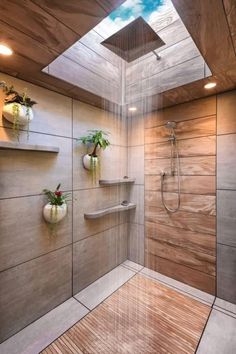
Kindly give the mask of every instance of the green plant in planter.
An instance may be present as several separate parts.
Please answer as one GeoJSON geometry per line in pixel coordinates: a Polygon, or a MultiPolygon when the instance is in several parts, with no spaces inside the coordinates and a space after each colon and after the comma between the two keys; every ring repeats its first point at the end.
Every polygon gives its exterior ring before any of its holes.
{"type": "Polygon", "coordinates": [[[6,96],[4,102],[5,111],[3,108],[3,114],[6,119],[12,122],[13,126],[13,131],[19,142],[20,125],[26,125],[27,137],[29,137],[29,124],[33,117],[32,106],[37,103],[27,96],[27,91],[25,90],[20,94],[15,90],[13,86],[9,86],[9,88],[6,84],[3,86],[3,90],[6,96]],[[9,112],[7,105],[8,106],[11,107],[11,112],[9,112]],[[13,121],[8,117],[13,116],[13,121]],[[21,111],[21,108],[25,108],[21,111]]]}
{"type": "Polygon", "coordinates": [[[100,163],[98,153],[98,149],[100,148],[104,150],[111,144],[107,138],[107,136],[110,134],[101,130],[88,130],[88,135],[80,137],[78,140],[89,147],[92,146],[92,152],[87,154],[83,157],[83,161],[84,167],[92,173],[93,179],[96,179],[97,175],[99,175],[100,169],[100,163]]]}
{"type": "Polygon", "coordinates": [[[49,189],[44,189],[43,192],[47,197],[48,201],[48,204],[44,206],[43,214],[44,216],[45,220],[52,224],[54,224],[58,222],[64,218],[67,212],[67,204],[70,193],[63,193],[60,189],[61,184],[59,184],[56,189],[55,191],[47,190],[49,189]]]}

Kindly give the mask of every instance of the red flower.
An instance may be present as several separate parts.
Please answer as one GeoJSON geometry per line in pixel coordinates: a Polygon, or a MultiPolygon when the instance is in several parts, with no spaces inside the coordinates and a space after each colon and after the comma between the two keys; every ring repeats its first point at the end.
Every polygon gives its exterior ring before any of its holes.
{"type": "Polygon", "coordinates": [[[62,192],[60,191],[56,191],[55,194],[56,196],[61,197],[62,196],[62,192]]]}

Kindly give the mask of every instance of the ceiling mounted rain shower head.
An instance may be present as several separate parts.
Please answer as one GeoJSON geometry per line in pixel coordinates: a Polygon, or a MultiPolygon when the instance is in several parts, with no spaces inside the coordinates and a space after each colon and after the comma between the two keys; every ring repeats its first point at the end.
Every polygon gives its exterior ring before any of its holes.
{"type": "Polygon", "coordinates": [[[136,59],[164,45],[165,44],[162,40],[156,33],[142,17],[139,17],[130,23],[119,31],[100,43],[110,50],[128,62],[131,62],[136,59]]]}
{"type": "Polygon", "coordinates": [[[171,129],[175,129],[177,125],[176,122],[172,121],[168,121],[165,125],[166,128],[171,129]]]}

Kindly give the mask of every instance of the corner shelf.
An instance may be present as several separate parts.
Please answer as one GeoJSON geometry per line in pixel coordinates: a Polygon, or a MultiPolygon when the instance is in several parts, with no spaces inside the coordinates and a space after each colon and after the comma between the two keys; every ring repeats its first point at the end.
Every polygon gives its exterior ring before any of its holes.
{"type": "Polygon", "coordinates": [[[0,150],[2,149],[15,150],[34,151],[44,152],[57,153],[59,152],[59,147],[53,146],[42,145],[32,144],[27,144],[15,142],[7,141],[0,141],[0,150]]]}
{"type": "Polygon", "coordinates": [[[107,186],[111,185],[115,185],[126,184],[133,183],[135,182],[135,178],[123,178],[119,179],[111,179],[113,180],[103,179],[99,180],[99,184],[102,185],[107,186]]]}
{"type": "Polygon", "coordinates": [[[122,205],[122,204],[112,207],[104,209],[89,213],[85,213],[84,216],[87,219],[96,219],[109,214],[126,211],[137,208],[136,207],[136,204],[132,203],[127,204],[129,205],[122,205]]]}

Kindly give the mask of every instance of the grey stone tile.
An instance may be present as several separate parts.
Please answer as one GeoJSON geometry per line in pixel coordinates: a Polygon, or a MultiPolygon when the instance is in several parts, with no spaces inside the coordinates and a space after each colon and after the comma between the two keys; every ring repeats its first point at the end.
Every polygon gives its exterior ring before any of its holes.
{"type": "Polygon", "coordinates": [[[211,305],[213,304],[215,297],[198,289],[192,287],[188,285],[181,282],[175,280],[159,273],[147,268],[142,268],[141,273],[147,276],[157,280],[172,288],[181,292],[185,294],[186,295],[190,296],[201,302],[211,305]]]}
{"type": "Polygon", "coordinates": [[[55,225],[52,230],[50,227],[45,221],[42,214],[43,207],[46,203],[44,196],[31,196],[29,197],[13,198],[0,200],[0,220],[5,221],[0,223],[0,271],[4,270],[11,267],[27,261],[44,254],[72,243],[72,217],[71,202],[68,203],[68,214],[60,223],[55,225]]]}
{"type": "Polygon", "coordinates": [[[79,101],[73,100],[73,137],[78,138],[84,135],[86,135],[88,130],[95,129],[102,130],[109,133],[109,137],[110,143],[114,145],[127,146],[127,121],[125,116],[121,117],[112,113],[98,108],[84,103],[79,101]]]}
{"type": "Polygon", "coordinates": [[[35,354],[40,352],[52,342],[56,339],[88,313],[89,311],[75,299],[71,298],[66,301],[43,316],[38,320],[34,322],[1,344],[0,345],[0,350],[1,354],[35,354]]]}
{"type": "Polygon", "coordinates": [[[236,173],[236,156],[235,152],[236,146],[236,134],[231,134],[227,135],[217,136],[217,189],[232,189],[236,190],[236,181],[235,177],[236,173]]]}
{"type": "Polygon", "coordinates": [[[100,178],[98,174],[96,183],[93,179],[91,173],[83,168],[82,158],[87,152],[87,148],[75,141],[74,140],[73,157],[73,185],[74,189],[84,189],[98,187],[99,185],[99,179],[113,179],[122,178],[127,175],[127,148],[122,146],[111,145],[105,150],[99,152],[100,160],[100,178]]]}
{"type": "Polygon", "coordinates": [[[126,259],[127,251],[127,236],[124,231],[125,229],[121,226],[116,226],[112,228],[74,243],[73,248],[73,294],[75,294],[108,272],[126,259]]]}
{"type": "Polygon", "coordinates": [[[235,354],[236,350],[236,319],[233,318],[214,309],[212,311],[203,335],[196,354],[235,354]]]}
{"type": "Polygon", "coordinates": [[[219,298],[216,298],[214,305],[214,307],[217,307],[224,310],[229,311],[227,312],[232,313],[236,315],[236,304],[233,304],[229,302],[219,298]]]}
{"type": "Polygon", "coordinates": [[[113,186],[111,187],[106,187],[91,189],[82,190],[74,192],[73,205],[73,234],[74,242],[103,231],[116,225],[126,222],[128,217],[128,213],[116,213],[104,216],[98,219],[93,220],[89,220],[84,218],[84,214],[120,204],[126,197],[126,189],[122,186],[113,186]]]}
{"type": "MultiPolygon", "coordinates": [[[[48,145],[59,146],[60,150],[58,154],[53,153],[13,150],[0,150],[1,177],[0,194],[0,199],[13,197],[40,194],[44,188],[46,188],[54,190],[60,182],[63,190],[72,190],[72,143],[71,139],[35,133],[30,133],[28,144],[48,145]]],[[[0,139],[6,141],[15,139],[13,135],[12,129],[8,129],[0,128],[0,139]]],[[[22,142],[27,143],[27,134],[25,133],[21,140],[22,142]]]]}
{"type": "Polygon", "coordinates": [[[144,238],[145,240],[144,231],[144,225],[134,224],[130,223],[132,224],[129,224],[128,245],[128,259],[132,261],[141,265],[144,265],[144,238]]]}
{"type": "Polygon", "coordinates": [[[138,115],[140,116],[128,117],[128,146],[133,146],[144,145],[144,118],[142,115],[138,115]]]}
{"type": "Polygon", "coordinates": [[[138,272],[142,270],[143,268],[143,266],[134,262],[130,261],[131,260],[126,260],[126,261],[121,264],[121,265],[130,269],[136,272],[138,272]]]}
{"type": "Polygon", "coordinates": [[[223,299],[232,303],[236,304],[236,281],[235,283],[236,275],[236,248],[223,245],[218,245],[217,248],[217,297],[223,299]]]}
{"type": "Polygon", "coordinates": [[[218,190],[217,193],[217,242],[227,245],[236,247],[236,234],[235,229],[236,231],[236,191],[232,191],[218,190]]]}
{"type": "Polygon", "coordinates": [[[226,92],[217,96],[217,134],[219,134],[236,133],[236,122],[235,118],[236,104],[236,90],[233,91],[227,92],[226,92]]]}
{"type": "Polygon", "coordinates": [[[120,266],[118,266],[110,272],[106,274],[102,277],[74,296],[77,299],[88,308],[91,310],[103,301],[115,291],[132,277],[135,273],[127,268],[120,266]]]}
{"type": "Polygon", "coordinates": [[[136,209],[131,210],[129,213],[129,222],[132,223],[144,224],[144,186],[142,185],[133,185],[129,187],[128,192],[128,200],[131,202],[136,204],[136,209]]]}
{"type": "MultiPolygon", "coordinates": [[[[21,93],[26,87],[29,96],[38,103],[33,107],[34,114],[34,118],[30,125],[30,131],[45,133],[55,135],[59,135],[63,136],[72,137],[72,99],[52,91],[18,79],[1,73],[1,80],[6,81],[8,85],[13,84],[16,90],[19,90],[21,93]]],[[[11,123],[8,123],[0,114],[0,124],[5,126],[12,127],[11,123]]]]}
{"type": "Polygon", "coordinates": [[[136,179],[135,183],[138,184],[144,184],[144,146],[136,146],[134,147],[129,147],[128,150],[128,176],[136,179]]]}
{"type": "Polygon", "coordinates": [[[43,256],[0,273],[0,296],[1,300],[0,309],[0,316],[2,324],[0,330],[0,341],[3,341],[20,330],[27,325],[40,317],[70,297],[71,297],[72,255],[72,249],[70,245],[43,256]]]}

